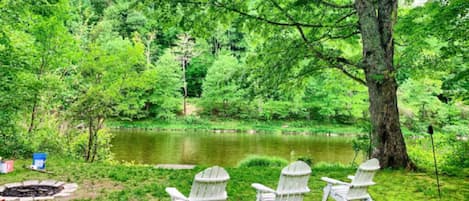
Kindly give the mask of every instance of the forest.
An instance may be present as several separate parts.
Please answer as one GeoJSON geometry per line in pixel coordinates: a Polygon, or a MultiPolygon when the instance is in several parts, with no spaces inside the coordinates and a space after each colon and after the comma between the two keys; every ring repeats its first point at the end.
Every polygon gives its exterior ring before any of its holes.
{"type": "Polygon", "coordinates": [[[376,2],[364,0],[285,0],[173,0],[1,0],[0,8],[0,156],[6,158],[28,158],[35,152],[59,153],[66,158],[89,162],[112,161],[111,142],[113,137],[111,125],[137,125],[142,122],[178,122],[184,124],[232,121],[267,125],[273,121],[307,127],[316,124],[355,128],[353,149],[378,158],[382,167],[430,170],[433,162],[431,152],[423,151],[417,146],[428,146],[419,141],[428,137],[427,130],[430,125],[435,128],[437,144],[441,151],[438,161],[443,164],[443,173],[449,175],[469,175],[469,109],[468,20],[469,2],[464,0],[431,0],[419,5],[412,1],[385,0],[376,2]]]}

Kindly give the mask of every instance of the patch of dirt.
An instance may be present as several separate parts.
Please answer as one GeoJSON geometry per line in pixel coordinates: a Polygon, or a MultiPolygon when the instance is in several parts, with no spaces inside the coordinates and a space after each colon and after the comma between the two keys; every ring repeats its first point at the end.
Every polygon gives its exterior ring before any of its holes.
{"type": "Polygon", "coordinates": [[[192,115],[196,115],[198,110],[198,109],[195,105],[188,103],[186,103],[186,110],[187,114],[186,114],[187,116],[192,115]]]}
{"type": "Polygon", "coordinates": [[[57,198],[54,200],[65,201],[79,199],[89,199],[93,200],[101,194],[101,193],[108,192],[116,191],[124,189],[124,187],[115,182],[109,180],[103,179],[99,180],[86,180],[79,184],[78,190],[71,194],[71,196],[59,198],[57,198]]]}

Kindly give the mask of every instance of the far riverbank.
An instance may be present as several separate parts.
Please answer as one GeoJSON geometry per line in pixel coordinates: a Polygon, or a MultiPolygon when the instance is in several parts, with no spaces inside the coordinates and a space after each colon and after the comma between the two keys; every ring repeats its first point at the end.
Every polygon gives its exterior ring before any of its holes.
{"type": "Polygon", "coordinates": [[[218,133],[251,133],[249,134],[262,133],[289,134],[297,134],[310,135],[314,134],[327,135],[355,135],[364,133],[364,130],[357,125],[335,124],[311,121],[246,121],[227,119],[219,120],[212,120],[193,117],[187,117],[185,118],[179,118],[171,120],[155,120],[129,121],[111,120],[107,121],[106,126],[113,129],[128,128],[177,131],[184,130],[203,130],[218,133]]]}

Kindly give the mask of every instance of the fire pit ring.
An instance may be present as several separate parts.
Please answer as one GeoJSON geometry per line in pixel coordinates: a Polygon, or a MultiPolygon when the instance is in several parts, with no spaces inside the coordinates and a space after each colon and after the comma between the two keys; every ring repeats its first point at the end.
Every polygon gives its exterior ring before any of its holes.
{"type": "Polygon", "coordinates": [[[0,185],[0,201],[24,201],[47,200],[51,200],[60,197],[65,197],[70,196],[73,192],[77,190],[78,186],[76,183],[69,183],[61,182],[53,180],[45,180],[41,181],[37,180],[31,180],[22,182],[12,183],[0,185]]]}

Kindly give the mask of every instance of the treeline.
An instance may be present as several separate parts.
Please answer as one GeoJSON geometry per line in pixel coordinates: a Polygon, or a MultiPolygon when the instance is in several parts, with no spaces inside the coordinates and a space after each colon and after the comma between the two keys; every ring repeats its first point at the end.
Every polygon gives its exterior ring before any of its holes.
{"type": "MultiPolygon", "coordinates": [[[[102,159],[109,155],[109,134],[103,130],[106,118],[114,118],[126,121],[149,119],[171,119],[184,116],[183,99],[197,98],[198,115],[208,118],[231,118],[247,120],[312,120],[335,123],[354,124],[369,121],[367,87],[346,75],[344,69],[324,68],[325,64],[310,58],[310,52],[302,45],[298,35],[287,32],[279,36],[251,32],[252,25],[244,23],[242,16],[229,15],[225,24],[213,20],[204,22],[200,16],[214,11],[194,11],[194,8],[158,1],[60,0],[37,1],[19,0],[8,0],[0,2],[0,108],[0,132],[0,156],[20,156],[39,150],[69,154],[90,161],[102,159]]],[[[396,32],[402,45],[396,49],[399,87],[398,93],[401,121],[411,132],[422,132],[429,122],[451,133],[468,133],[467,76],[468,69],[463,44],[468,42],[461,39],[464,32],[450,36],[443,33],[457,24],[437,25],[440,15],[451,21],[457,13],[448,9],[443,12],[436,12],[445,6],[438,3],[432,3],[422,8],[404,8],[396,32]],[[430,17],[418,22],[411,20],[426,11],[430,17]],[[425,27],[420,29],[408,27],[425,27]]],[[[359,37],[351,37],[342,42],[327,44],[340,47],[343,53],[353,58],[359,55],[359,37]]],[[[363,77],[363,71],[346,71],[356,77],[363,77]]]]}

